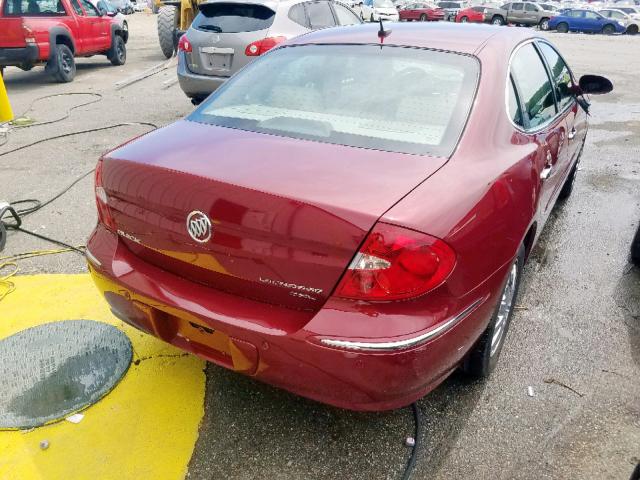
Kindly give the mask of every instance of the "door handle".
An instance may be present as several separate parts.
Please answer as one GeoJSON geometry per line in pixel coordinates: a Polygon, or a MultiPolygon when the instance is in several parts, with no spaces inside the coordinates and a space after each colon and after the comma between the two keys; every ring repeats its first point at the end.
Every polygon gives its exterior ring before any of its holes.
{"type": "Polygon", "coordinates": [[[575,138],[577,132],[575,128],[576,127],[572,127],[570,131],[567,136],[569,140],[571,140],[575,138]]]}
{"type": "Polygon", "coordinates": [[[544,180],[548,179],[551,175],[552,169],[553,171],[552,157],[550,152],[547,152],[546,162],[545,166],[541,172],[539,177],[543,180],[544,180]]]}

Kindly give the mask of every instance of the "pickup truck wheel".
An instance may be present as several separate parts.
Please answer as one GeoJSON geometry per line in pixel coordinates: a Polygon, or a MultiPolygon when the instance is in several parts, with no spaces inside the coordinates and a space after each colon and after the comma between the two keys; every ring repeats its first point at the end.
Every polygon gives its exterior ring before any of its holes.
{"type": "Polygon", "coordinates": [[[540,30],[544,31],[548,31],[549,29],[549,18],[544,18],[540,20],[539,25],[540,30]]]}
{"type": "Polygon", "coordinates": [[[561,22],[563,23],[559,23],[556,28],[559,33],[568,33],[569,29],[569,27],[567,23],[565,22],[561,22]]]}
{"type": "Polygon", "coordinates": [[[108,55],[107,55],[112,64],[116,66],[124,65],[126,61],[126,47],[123,39],[120,35],[115,35],[113,39],[113,44],[111,49],[108,55]]]}
{"type": "Polygon", "coordinates": [[[61,44],[57,44],[55,50],[54,58],[50,62],[54,62],[50,69],[55,80],[62,83],[67,83],[74,80],[76,72],[76,67],[73,54],[67,45],[61,44]]]}
{"type": "Polygon", "coordinates": [[[491,21],[492,24],[495,25],[504,25],[505,23],[504,19],[500,16],[494,16],[491,21]]]}
{"type": "Polygon", "coordinates": [[[513,313],[524,265],[525,253],[524,245],[521,245],[509,270],[501,293],[498,299],[498,303],[488,326],[471,350],[464,362],[462,367],[464,372],[471,377],[480,378],[487,378],[495,367],[502,348],[513,313]]]}
{"type": "Polygon", "coordinates": [[[176,7],[171,5],[161,6],[158,15],[157,24],[158,36],[161,50],[167,59],[171,58],[174,53],[174,33],[177,27],[178,15],[176,7]]]}

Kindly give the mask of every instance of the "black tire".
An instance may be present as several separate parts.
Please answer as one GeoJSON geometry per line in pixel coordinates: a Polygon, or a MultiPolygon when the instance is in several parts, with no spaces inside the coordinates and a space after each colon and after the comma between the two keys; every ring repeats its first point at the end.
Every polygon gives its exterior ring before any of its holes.
{"type": "Polygon", "coordinates": [[[53,77],[57,82],[64,83],[72,82],[75,77],[76,69],[75,60],[72,51],[67,45],[61,44],[57,44],[55,47],[54,57],[50,61],[49,69],[53,77]]]}
{"type": "Polygon", "coordinates": [[[113,65],[116,66],[125,65],[127,56],[125,43],[123,38],[118,35],[114,35],[112,42],[112,47],[108,55],[107,54],[108,58],[113,65]]]}
{"type": "Polygon", "coordinates": [[[177,30],[178,15],[176,7],[171,5],[161,6],[158,14],[157,23],[158,36],[161,50],[167,59],[172,57],[175,49],[174,42],[175,31],[177,30]]]}
{"type": "Polygon", "coordinates": [[[615,27],[609,23],[602,28],[602,34],[607,35],[612,35],[614,32],[615,34],[615,27]]]}
{"type": "Polygon", "coordinates": [[[634,35],[638,34],[639,29],[637,25],[631,25],[627,28],[626,33],[629,35],[634,35]]]}
{"type": "Polygon", "coordinates": [[[493,17],[491,21],[491,24],[496,25],[504,25],[505,23],[505,22],[502,16],[497,15],[493,17]]]}
{"type": "Polygon", "coordinates": [[[640,225],[639,225],[632,242],[631,249],[631,260],[633,264],[640,267],[640,225]]]}
{"type": "Polygon", "coordinates": [[[567,23],[566,22],[562,22],[557,25],[556,30],[560,33],[568,33],[569,29],[569,27],[567,23]]]}
{"type": "Polygon", "coordinates": [[[477,378],[487,378],[495,368],[505,340],[514,309],[524,265],[525,253],[524,245],[520,245],[516,257],[508,273],[497,305],[488,326],[471,350],[464,362],[463,369],[467,375],[477,378]],[[501,316],[501,306],[505,300],[505,296],[509,290],[510,295],[508,313],[501,316]],[[493,344],[494,335],[498,336],[493,344]]]}
{"type": "Polygon", "coordinates": [[[373,13],[371,13],[369,21],[371,22],[375,22],[374,18],[373,13]]]}
{"type": "Polygon", "coordinates": [[[549,18],[542,18],[539,23],[539,26],[540,30],[544,31],[548,31],[549,29],[549,18]]]}
{"type": "Polygon", "coordinates": [[[419,20],[423,22],[427,20],[427,15],[425,14],[421,14],[419,20]]]}
{"type": "Polygon", "coordinates": [[[462,23],[466,23],[468,22],[468,18],[467,16],[463,16],[462,18],[461,16],[460,22],[462,23]]]}

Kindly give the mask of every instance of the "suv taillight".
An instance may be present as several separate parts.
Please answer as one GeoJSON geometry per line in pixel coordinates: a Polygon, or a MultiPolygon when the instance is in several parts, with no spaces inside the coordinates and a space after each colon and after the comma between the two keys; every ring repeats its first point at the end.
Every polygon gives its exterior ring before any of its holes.
{"type": "Polygon", "coordinates": [[[188,39],[186,35],[182,35],[180,38],[178,45],[178,50],[187,53],[191,53],[192,51],[192,45],[188,39]]]}
{"type": "Polygon", "coordinates": [[[452,248],[440,239],[418,232],[389,224],[379,223],[374,228],[351,263],[336,290],[335,295],[343,298],[380,301],[410,299],[424,294],[441,285],[448,277],[456,264],[456,255],[452,248]]]}
{"type": "Polygon", "coordinates": [[[259,56],[273,48],[277,45],[287,40],[287,38],[282,36],[276,37],[268,37],[250,44],[246,47],[245,52],[245,56],[259,56]]]}
{"type": "Polygon", "coordinates": [[[116,231],[116,226],[111,213],[108,203],[108,197],[103,185],[103,161],[99,159],[95,172],[95,188],[96,202],[98,214],[98,222],[104,225],[108,229],[112,231],[116,231]]]}

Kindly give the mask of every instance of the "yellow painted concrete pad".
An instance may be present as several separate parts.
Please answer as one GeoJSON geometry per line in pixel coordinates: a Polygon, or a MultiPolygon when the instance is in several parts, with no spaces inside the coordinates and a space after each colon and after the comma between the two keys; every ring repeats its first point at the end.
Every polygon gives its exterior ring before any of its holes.
{"type": "Polygon", "coordinates": [[[88,274],[77,275],[41,275],[15,277],[16,290],[0,303],[0,338],[4,338],[32,326],[67,319],[91,319],[115,325],[130,337],[134,351],[134,363],[114,390],[101,400],[83,411],[84,418],[78,425],[64,421],[25,432],[0,431],[0,479],[32,480],[116,479],[120,480],[139,479],[184,479],[198,434],[198,429],[203,413],[205,379],[203,361],[136,330],[113,317],[88,274]],[[49,449],[41,450],[39,444],[43,440],[49,441],[49,449]]]}

